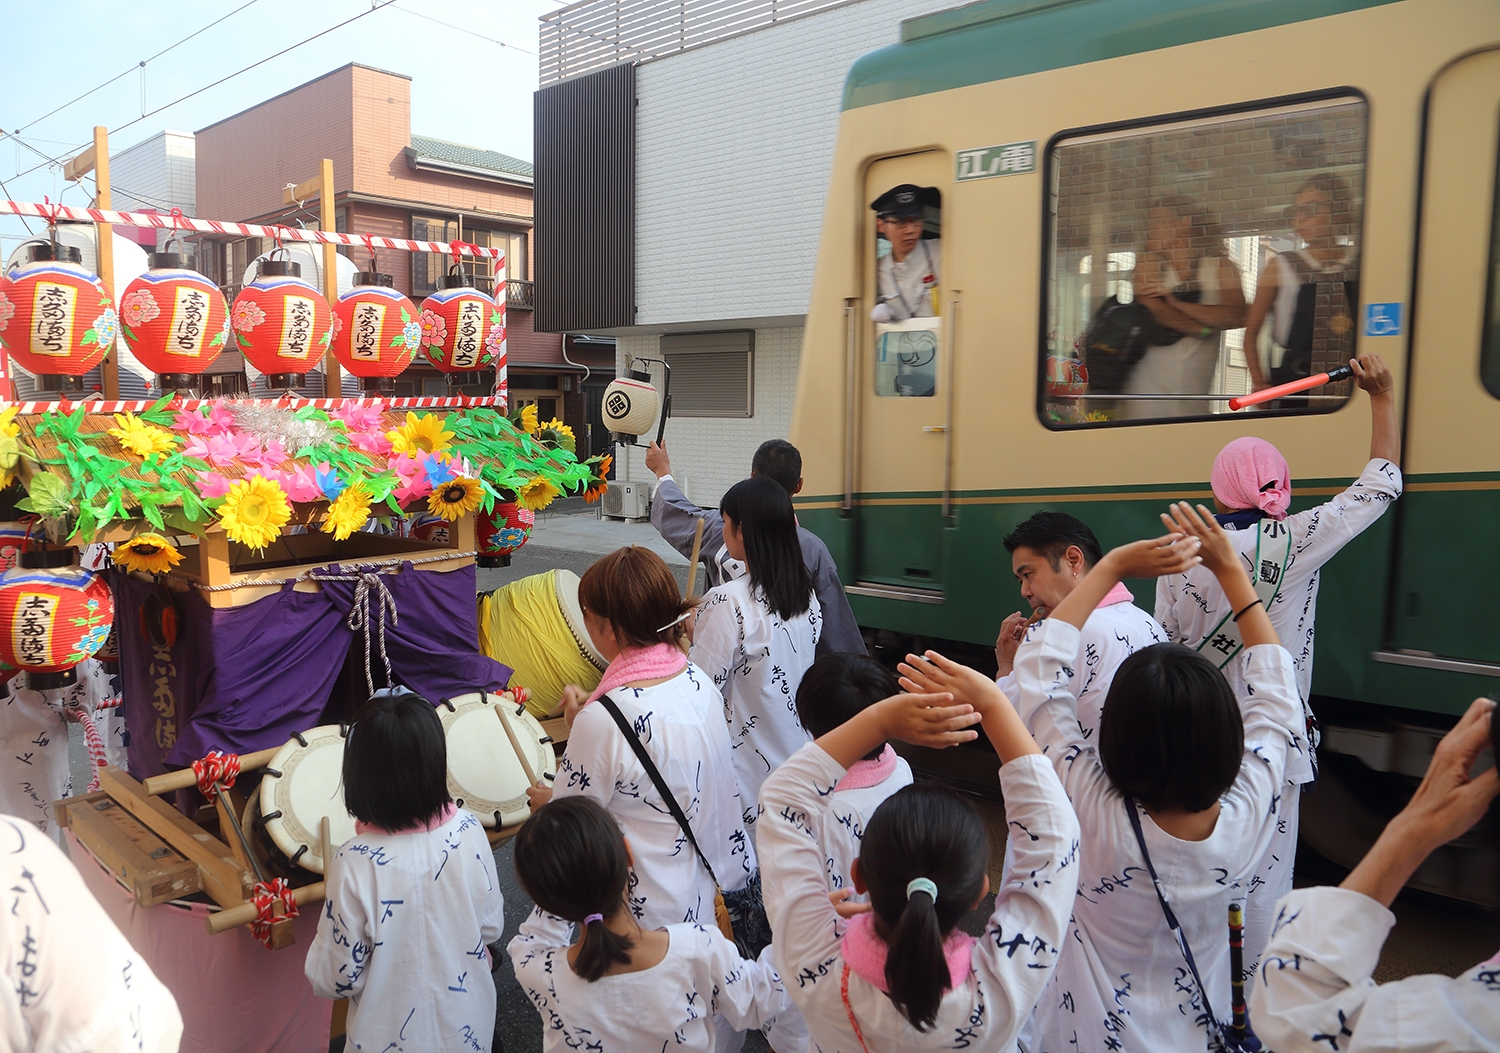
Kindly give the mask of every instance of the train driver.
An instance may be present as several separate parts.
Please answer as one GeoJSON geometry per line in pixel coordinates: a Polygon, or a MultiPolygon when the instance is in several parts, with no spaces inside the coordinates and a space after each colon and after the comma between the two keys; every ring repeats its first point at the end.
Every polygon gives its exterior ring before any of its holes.
{"type": "Polygon", "coordinates": [[[941,271],[941,239],[924,237],[928,208],[940,208],[939,192],[934,188],[901,183],[879,196],[870,206],[876,212],[876,232],[889,243],[890,250],[879,259],[877,266],[877,301],[870,316],[875,322],[891,322],[939,315],[938,300],[941,271]]]}

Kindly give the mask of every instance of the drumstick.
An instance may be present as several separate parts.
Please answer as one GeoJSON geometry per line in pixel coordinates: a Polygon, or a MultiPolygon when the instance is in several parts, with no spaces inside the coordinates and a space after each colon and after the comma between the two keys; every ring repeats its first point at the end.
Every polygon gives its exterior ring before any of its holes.
{"type": "Polygon", "coordinates": [[[495,706],[495,710],[513,749],[528,779],[528,786],[536,786],[539,781],[504,713],[505,704],[495,706]]]}
{"type": "MultiPolygon", "coordinates": [[[[197,786],[197,778],[191,767],[150,777],[143,781],[144,792],[149,796],[155,796],[183,789],[197,786]]],[[[281,748],[280,746],[240,755],[240,769],[241,773],[266,767],[281,748]]]]}
{"type": "Polygon", "coordinates": [[[320,818],[320,847],[324,873],[328,873],[331,863],[332,848],[331,841],[331,825],[329,816],[325,815],[320,818]]]}
{"type": "Polygon", "coordinates": [[[1228,403],[1231,410],[1237,410],[1282,397],[1294,394],[1319,386],[1344,380],[1353,375],[1351,366],[1345,365],[1331,370],[1284,384],[1260,390],[1247,395],[1231,398],[1228,403]]]}
{"type": "Polygon", "coordinates": [[[684,598],[688,600],[692,599],[696,591],[696,582],[701,551],[702,538],[704,526],[704,520],[700,517],[696,522],[694,539],[690,561],[688,580],[685,589],[684,598]]]}

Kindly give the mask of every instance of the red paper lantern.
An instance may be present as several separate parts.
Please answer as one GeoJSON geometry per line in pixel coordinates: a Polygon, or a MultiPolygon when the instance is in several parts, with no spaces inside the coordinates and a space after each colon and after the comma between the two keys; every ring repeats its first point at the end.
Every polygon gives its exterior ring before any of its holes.
{"type": "Polygon", "coordinates": [[[389,393],[395,391],[394,378],[406,368],[421,342],[422,331],[416,307],[406,296],[394,290],[392,276],[371,271],[357,273],[355,287],[341,296],[334,308],[333,355],[349,374],[361,378],[362,391],[373,393],[389,393]]]}
{"type": "Polygon", "coordinates": [[[467,275],[453,274],[443,278],[443,288],[425,298],[419,318],[423,353],[434,366],[449,375],[448,383],[455,386],[470,380],[459,375],[481,370],[488,366],[502,350],[505,336],[503,311],[490,296],[472,286],[467,275]]]}
{"type": "Polygon", "coordinates": [[[214,362],[225,347],[229,331],[228,307],[220,289],[200,273],[184,267],[176,253],[153,253],[151,259],[151,269],[131,282],[120,299],[121,327],[126,344],[141,363],[156,374],[164,391],[178,389],[197,392],[199,376],[214,362]]]}
{"type": "Polygon", "coordinates": [[[17,522],[0,523],[0,574],[16,565],[19,554],[25,546],[30,532],[25,524],[17,522]]]}
{"type": "Polygon", "coordinates": [[[63,260],[54,260],[52,245],[37,245],[30,250],[30,261],[8,278],[0,279],[0,343],[18,365],[34,376],[41,391],[81,391],[83,375],[103,360],[119,333],[118,321],[114,306],[99,278],[80,266],[81,254],[76,247],[56,246],[63,260]]]}
{"type": "Polygon", "coordinates": [[[479,512],[476,523],[476,538],[479,555],[477,561],[481,567],[503,567],[509,565],[511,554],[526,544],[535,523],[535,512],[511,502],[497,502],[490,513],[479,512]]]}
{"type": "Polygon", "coordinates": [[[319,364],[332,339],[332,312],[326,300],[314,287],[300,278],[300,264],[283,260],[265,260],[260,263],[256,280],[241,289],[229,312],[237,346],[249,362],[265,376],[268,387],[287,389],[303,386],[307,372],[319,364]]]}
{"type": "Polygon", "coordinates": [[[22,552],[16,565],[0,575],[0,661],[28,673],[31,688],[42,690],[68,686],[77,679],[72,667],[102,649],[113,623],[113,606],[110,591],[104,579],[78,566],[76,549],[22,552]]]}

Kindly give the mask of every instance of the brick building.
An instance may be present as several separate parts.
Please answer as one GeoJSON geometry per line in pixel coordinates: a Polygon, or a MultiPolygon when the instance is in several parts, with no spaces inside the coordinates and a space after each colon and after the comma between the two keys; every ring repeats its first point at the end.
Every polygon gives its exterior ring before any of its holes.
{"type": "MultiPolygon", "coordinates": [[[[316,176],[322,157],[333,159],[337,230],[443,242],[457,240],[506,249],[506,274],[499,288],[489,260],[464,262],[476,285],[506,300],[510,392],[514,404],[536,401],[544,414],[550,408],[575,428],[584,423],[583,364],[567,361],[561,334],[534,332],[532,266],[533,191],[532,164],[501,153],[411,133],[411,77],[351,63],[196,132],[196,193],[198,216],[243,222],[317,225],[319,202],[284,205],[283,188],[316,176]]],[[[376,249],[377,269],[393,276],[395,287],[417,301],[435,290],[452,257],[376,249]]],[[[203,245],[199,266],[233,296],[256,257],[271,248],[270,238],[222,239],[203,245]]],[[[446,379],[435,369],[419,359],[398,380],[398,395],[446,394],[446,379]]],[[[368,269],[369,254],[363,249],[339,248],[356,266],[339,271],[368,269]]],[[[322,378],[309,375],[310,394],[321,394],[322,378]]],[[[230,370],[239,368],[232,351],[220,360],[230,370]]],[[[476,107],[476,135],[483,129],[482,109],[476,107]]],[[[346,377],[345,393],[355,390],[346,377]]]]}

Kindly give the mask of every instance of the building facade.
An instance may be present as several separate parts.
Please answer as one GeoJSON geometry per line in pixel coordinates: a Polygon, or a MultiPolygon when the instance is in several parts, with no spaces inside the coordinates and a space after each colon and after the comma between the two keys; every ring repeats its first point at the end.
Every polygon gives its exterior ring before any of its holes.
{"type": "MultiPolygon", "coordinates": [[[[110,155],[111,206],[120,211],[171,213],[175,208],[187,217],[196,216],[196,145],[193,133],[168,130],[110,155]]],[[[140,244],[149,251],[159,250],[171,236],[169,232],[142,228],[117,227],[120,234],[140,244]]]]}
{"type": "MultiPolygon", "coordinates": [[[[756,445],[788,431],[845,73],[857,57],[899,39],[900,20],[951,6],[951,0],[767,0],[763,3],[586,0],[543,17],[536,131],[539,272],[548,280],[537,292],[539,325],[616,336],[621,374],[643,359],[663,359],[671,365],[673,414],[665,433],[675,476],[691,499],[709,506],[746,473],[756,445]]],[[[641,450],[621,447],[620,478],[649,481],[641,450]]]]}

